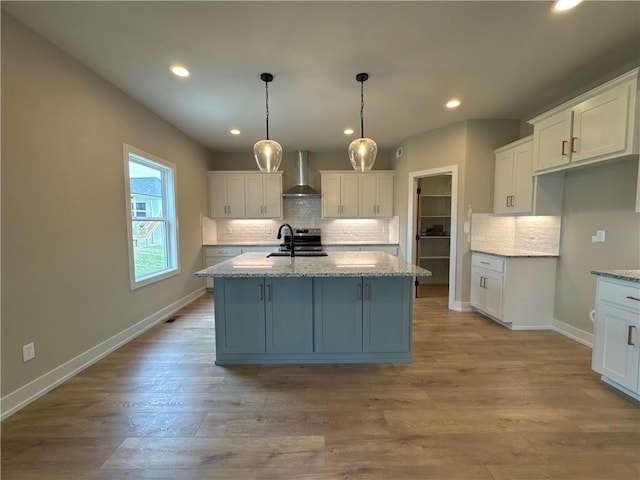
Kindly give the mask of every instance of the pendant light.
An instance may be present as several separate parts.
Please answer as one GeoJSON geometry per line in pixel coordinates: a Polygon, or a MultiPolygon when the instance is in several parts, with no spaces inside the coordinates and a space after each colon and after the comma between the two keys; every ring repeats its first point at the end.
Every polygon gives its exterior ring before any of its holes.
{"type": "Polygon", "coordinates": [[[269,113],[268,90],[268,85],[273,79],[273,75],[269,73],[262,73],[260,76],[261,80],[265,82],[266,112],[266,138],[257,142],[254,146],[253,153],[260,171],[265,172],[277,172],[280,165],[282,157],[282,146],[277,142],[269,139],[269,113]]]}
{"type": "Polygon", "coordinates": [[[361,138],[355,140],[350,144],[348,149],[350,161],[355,171],[365,172],[370,170],[375,162],[377,151],[377,146],[374,140],[364,137],[364,125],[363,114],[364,108],[363,85],[369,76],[367,73],[360,73],[356,75],[356,79],[361,85],[361,107],[360,111],[361,133],[361,138]]]}

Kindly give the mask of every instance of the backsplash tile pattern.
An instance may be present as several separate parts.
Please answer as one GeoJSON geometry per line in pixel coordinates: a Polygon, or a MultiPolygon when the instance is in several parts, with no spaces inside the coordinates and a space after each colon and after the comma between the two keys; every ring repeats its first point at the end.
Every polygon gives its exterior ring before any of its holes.
{"type": "Polygon", "coordinates": [[[471,220],[471,250],[499,249],[516,250],[554,255],[559,255],[561,217],[557,216],[494,216],[490,214],[473,214],[471,220]]]}
{"type": "Polygon", "coordinates": [[[321,202],[319,198],[285,198],[283,202],[283,220],[246,220],[232,219],[228,220],[203,218],[202,226],[203,234],[203,244],[279,244],[276,235],[280,224],[285,222],[291,224],[293,228],[322,228],[323,244],[365,244],[378,243],[383,244],[398,243],[399,217],[379,219],[321,219],[321,202]]]}

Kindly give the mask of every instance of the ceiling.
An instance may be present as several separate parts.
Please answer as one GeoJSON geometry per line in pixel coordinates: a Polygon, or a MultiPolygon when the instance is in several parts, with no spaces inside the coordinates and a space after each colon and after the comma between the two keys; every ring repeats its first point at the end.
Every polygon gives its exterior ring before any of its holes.
{"type": "Polygon", "coordinates": [[[272,72],[275,80],[269,85],[270,137],[280,142],[285,150],[338,151],[359,135],[360,87],[354,76],[361,71],[371,74],[364,86],[365,110],[365,135],[375,139],[380,150],[392,150],[407,137],[466,119],[493,118],[526,118],[537,108],[547,107],[611,72],[640,58],[640,2],[588,1],[561,15],[551,12],[551,2],[418,1],[246,2],[154,2],[2,2],[3,9],[211,150],[222,152],[249,151],[265,134],[265,89],[259,73],[272,72]],[[169,73],[169,65],[180,62],[190,68],[191,76],[183,80],[169,73]],[[454,111],[443,106],[450,97],[459,97],[463,104],[454,111]],[[357,130],[352,138],[342,134],[347,125],[357,130]],[[228,132],[234,126],[243,132],[237,137],[228,132]]]}

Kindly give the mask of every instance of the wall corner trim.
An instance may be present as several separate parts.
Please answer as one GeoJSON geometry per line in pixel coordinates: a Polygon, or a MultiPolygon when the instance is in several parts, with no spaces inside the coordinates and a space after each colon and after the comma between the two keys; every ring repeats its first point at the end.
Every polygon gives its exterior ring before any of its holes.
{"type": "Polygon", "coordinates": [[[98,361],[128,342],[171,316],[185,306],[206,293],[206,289],[201,287],[124,330],[55,368],[36,379],[8,394],[0,399],[0,421],[4,420],[75,375],[98,361]]]}

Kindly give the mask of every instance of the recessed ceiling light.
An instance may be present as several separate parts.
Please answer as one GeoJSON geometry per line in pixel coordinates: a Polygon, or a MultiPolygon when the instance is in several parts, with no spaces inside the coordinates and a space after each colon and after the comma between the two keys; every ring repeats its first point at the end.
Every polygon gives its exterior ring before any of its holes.
{"type": "Polygon", "coordinates": [[[173,74],[180,77],[187,77],[191,74],[190,73],[188,69],[182,65],[177,64],[171,65],[170,69],[173,74]]]}
{"type": "Polygon", "coordinates": [[[344,134],[347,135],[352,135],[354,132],[353,128],[347,128],[344,130],[344,134]]]}
{"type": "Polygon", "coordinates": [[[238,135],[242,132],[240,130],[236,128],[232,128],[230,131],[231,134],[234,135],[238,135]]]}
{"type": "Polygon", "coordinates": [[[451,109],[453,108],[457,108],[459,105],[460,107],[461,101],[458,99],[451,99],[446,103],[446,107],[451,109]]]}
{"type": "Polygon", "coordinates": [[[554,2],[553,9],[555,11],[565,11],[573,8],[582,2],[584,0],[557,0],[554,2]]]}

